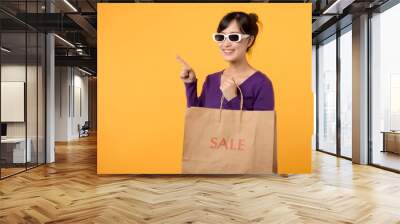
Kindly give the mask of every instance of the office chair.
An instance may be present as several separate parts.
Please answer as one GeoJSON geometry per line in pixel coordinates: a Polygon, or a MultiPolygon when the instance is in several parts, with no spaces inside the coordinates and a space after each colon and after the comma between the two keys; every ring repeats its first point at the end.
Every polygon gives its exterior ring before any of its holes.
{"type": "Polygon", "coordinates": [[[80,125],[78,125],[79,134],[79,138],[82,137],[87,137],[89,134],[90,124],[89,126],[89,121],[85,121],[84,125],[80,127],[80,125]]]}

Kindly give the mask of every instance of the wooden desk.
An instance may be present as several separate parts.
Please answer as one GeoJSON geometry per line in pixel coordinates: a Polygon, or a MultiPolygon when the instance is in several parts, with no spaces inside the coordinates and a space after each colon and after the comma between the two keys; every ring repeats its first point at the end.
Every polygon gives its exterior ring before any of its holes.
{"type": "Polygon", "coordinates": [[[383,133],[383,148],[382,152],[390,152],[398,154],[400,154],[400,131],[394,131],[396,132],[390,131],[384,131],[380,133],[383,133]]]}
{"type": "Polygon", "coordinates": [[[2,153],[1,151],[2,159],[6,159],[6,163],[20,163],[31,162],[31,145],[32,143],[30,138],[26,138],[28,143],[26,149],[26,155],[25,152],[25,138],[7,138],[5,139],[1,139],[1,141],[2,149],[1,147],[2,153]]]}

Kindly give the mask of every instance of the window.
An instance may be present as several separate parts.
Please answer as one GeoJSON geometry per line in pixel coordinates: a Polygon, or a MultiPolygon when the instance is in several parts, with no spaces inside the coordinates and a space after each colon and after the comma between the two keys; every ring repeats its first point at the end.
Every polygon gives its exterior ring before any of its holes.
{"type": "Polygon", "coordinates": [[[351,25],[342,31],[340,38],[340,123],[340,154],[345,157],[352,158],[352,38],[351,25]]]}
{"type": "Polygon", "coordinates": [[[317,61],[318,65],[318,100],[317,98],[318,106],[318,149],[324,151],[332,153],[336,153],[336,36],[332,36],[331,38],[319,45],[317,61]]]}
{"type": "Polygon", "coordinates": [[[371,126],[371,138],[372,142],[371,159],[372,164],[381,166],[396,170],[400,170],[400,134],[392,131],[400,131],[400,65],[399,61],[400,55],[400,33],[398,30],[398,23],[400,20],[400,4],[399,4],[379,14],[374,14],[371,20],[371,97],[370,101],[371,107],[371,126]]]}
{"type": "MultiPolygon", "coordinates": [[[[0,42],[1,48],[0,67],[1,71],[0,76],[1,86],[0,84],[1,95],[0,102],[2,137],[0,148],[0,178],[4,178],[11,175],[18,173],[45,163],[45,61],[46,57],[45,46],[45,34],[31,27],[25,25],[21,22],[14,22],[15,19],[0,11],[0,17],[9,22],[0,24],[0,42]]],[[[28,13],[43,13],[40,6],[44,5],[45,1],[19,1],[16,7],[11,7],[21,14],[28,13]]],[[[9,1],[0,1],[0,6],[15,6],[15,2],[9,1]]]]}

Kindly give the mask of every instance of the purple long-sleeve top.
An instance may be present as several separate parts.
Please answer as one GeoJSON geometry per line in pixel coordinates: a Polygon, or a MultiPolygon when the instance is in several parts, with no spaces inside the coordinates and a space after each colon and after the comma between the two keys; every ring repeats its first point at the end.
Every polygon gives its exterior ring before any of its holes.
{"type": "MultiPolygon", "coordinates": [[[[272,83],[268,77],[260,71],[257,71],[242,82],[239,86],[243,94],[243,110],[253,110],[257,111],[270,110],[274,110],[274,93],[272,83]]],[[[190,83],[185,83],[187,102],[187,106],[190,107],[194,106],[197,107],[220,108],[222,93],[219,87],[220,87],[221,77],[223,70],[207,76],[202,89],[200,96],[197,95],[197,81],[190,83]]],[[[240,110],[240,93],[237,89],[237,96],[229,101],[224,98],[222,109],[240,110]]]]}

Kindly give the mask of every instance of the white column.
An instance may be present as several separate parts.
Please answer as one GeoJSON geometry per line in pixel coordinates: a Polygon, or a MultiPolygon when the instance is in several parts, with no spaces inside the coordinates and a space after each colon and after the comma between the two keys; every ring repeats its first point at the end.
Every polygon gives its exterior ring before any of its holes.
{"type": "Polygon", "coordinates": [[[353,65],[352,93],[353,97],[352,104],[352,159],[354,163],[361,164],[368,164],[368,15],[364,14],[359,17],[353,19],[352,28],[352,61],[353,65]]]}
{"type": "MultiPolygon", "coordinates": [[[[55,127],[55,45],[54,34],[50,33],[46,35],[46,97],[46,163],[50,163],[55,162],[55,147],[54,143],[55,127]]],[[[46,1],[47,12],[54,12],[54,6],[50,1],[46,1]]]]}
{"type": "Polygon", "coordinates": [[[46,121],[46,163],[51,163],[55,161],[55,147],[54,143],[55,127],[55,70],[54,72],[55,64],[55,55],[54,50],[55,52],[54,34],[47,34],[46,39],[46,59],[47,63],[46,72],[46,83],[47,87],[46,98],[47,101],[46,116],[47,114],[46,121]]]}

